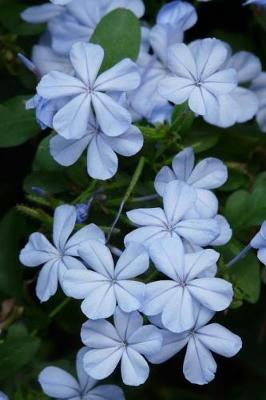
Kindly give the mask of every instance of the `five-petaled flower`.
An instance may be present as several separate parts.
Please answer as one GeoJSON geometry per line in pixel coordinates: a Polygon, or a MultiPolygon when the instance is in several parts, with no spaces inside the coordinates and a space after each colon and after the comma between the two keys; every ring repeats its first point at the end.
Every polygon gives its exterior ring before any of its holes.
{"type": "Polygon", "coordinates": [[[86,268],[79,259],[78,250],[81,245],[93,239],[105,243],[105,238],[103,233],[100,228],[93,224],[84,227],[77,232],[71,237],[69,237],[75,226],[77,215],[75,206],[63,205],[55,209],[53,228],[53,243],[52,245],[42,233],[34,233],[30,236],[29,241],[20,254],[20,259],[21,263],[28,267],[34,267],[43,265],[38,277],[36,291],[38,298],[43,302],[48,300],[57,290],[58,280],[62,286],[64,273],[69,269],[81,270],[86,268]]]}

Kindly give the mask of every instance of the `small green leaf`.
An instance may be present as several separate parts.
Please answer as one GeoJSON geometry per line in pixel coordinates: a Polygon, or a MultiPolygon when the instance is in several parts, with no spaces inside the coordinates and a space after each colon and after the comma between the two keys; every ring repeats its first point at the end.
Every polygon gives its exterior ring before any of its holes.
{"type": "Polygon", "coordinates": [[[49,194],[55,194],[63,192],[69,190],[69,182],[61,172],[62,171],[35,171],[26,177],[24,181],[23,187],[26,192],[31,194],[35,192],[31,188],[37,187],[42,189],[49,194]]]}
{"type": "Polygon", "coordinates": [[[218,142],[220,138],[219,132],[215,132],[211,130],[205,129],[207,130],[194,130],[190,132],[189,133],[189,134],[185,136],[184,141],[184,146],[190,146],[194,149],[195,153],[200,153],[205,151],[215,146],[218,142]]]}
{"type": "Polygon", "coordinates": [[[234,191],[241,188],[246,187],[249,181],[249,179],[247,175],[243,172],[237,169],[231,168],[229,166],[228,170],[229,176],[227,182],[218,190],[226,192],[234,191]]]}
{"type": "Polygon", "coordinates": [[[228,198],[226,202],[225,209],[224,213],[230,224],[234,229],[241,229],[246,227],[250,218],[250,208],[251,198],[250,193],[245,190],[238,190],[231,194],[228,198]]]}
{"type": "MultiPolygon", "coordinates": [[[[258,261],[255,253],[250,252],[243,259],[239,260],[236,264],[231,267],[227,269],[227,271],[229,278],[233,283],[237,290],[242,291],[243,299],[251,303],[256,303],[259,299],[261,284],[260,269],[260,265],[258,261]]],[[[227,262],[237,255],[243,249],[243,245],[236,240],[232,240],[229,244],[221,248],[221,252],[227,262]]]]}
{"type": "Polygon", "coordinates": [[[25,330],[17,329],[16,328],[14,333],[13,326],[12,331],[10,335],[8,335],[6,341],[0,345],[0,381],[4,381],[4,382],[8,379],[13,379],[15,374],[32,361],[34,360],[34,357],[39,349],[40,343],[39,339],[31,336],[26,333],[25,330]]]}
{"type": "Polygon", "coordinates": [[[40,129],[36,122],[34,110],[25,110],[25,101],[28,99],[23,96],[17,96],[0,105],[0,147],[11,147],[19,145],[25,142],[39,133],[40,129]]]}
{"type": "Polygon", "coordinates": [[[139,52],[141,40],[141,34],[140,23],[138,19],[130,10],[120,8],[122,9],[117,9],[111,12],[104,17],[97,26],[93,35],[90,41],[93,43],[101,45],[105,52],[104,61],[101,70],[102,71],[109,69],[117,63],[126,58],[130,58],[133,60],[137,59],[139,52]]]}
{"type": "Polygon", "coordinates": [[[50,139],[55,135],[51,134],[42,140],[39,145],[32,165],[33,171],[51,171],[49,172],[55,171],[62,170],[65,168],[61,166],[53,159],[53,158],[50,153],[49,149],[49,145],[50,139]]]}

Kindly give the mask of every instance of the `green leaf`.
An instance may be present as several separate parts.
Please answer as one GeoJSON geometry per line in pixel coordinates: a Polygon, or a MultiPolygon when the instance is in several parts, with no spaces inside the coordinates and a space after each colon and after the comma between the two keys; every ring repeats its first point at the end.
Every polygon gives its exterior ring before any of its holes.
{"type": "Polygon", "coordinates": [[[22,296],[22,267],[18,259],[18,255],[20,248],[22,239],[23,239],[29,234],[30,228],[29,224],[25,217],[21,215],[15,210],[13,209],[4,216],[0,222],[0,241],[1,245],[0,250],[0,290],[2,294],[19,298],[22,296]]]}
{"type": "Polygon", "coordinates": [[[133,60],[137,59],[139,52],[141,40],[141,34],[140,23],[138,19],[130,10],[120,8],[122,9],[117,9],[111,12],[104,17],[97,26],[93,35],[90,41],[93,43],[101,45],[105,52],[105,56],[101,71],[103,71],[110,68],[125,58],[130,58],[133,60]]]}
{"type": "MultiPolygon", "coordinates": [[[[259,299],[261,283],[260,270],[260,265],[258,261],[255,253],[251,252],[242,259],[230,268],[227,269],[227,271],[229,278],[233,283],[235,287],[241,291],[243,295],[243,299],[251,303],[256,303],[259,299]]],[[[239,253],[243,249],[243,245],[236,240],[232,240],[229,244],[220,249],[223,255],[225,260],[229,261],[239,253]]]]}
{"type": "Polygon", "coordinates": [[[20,329],[20,326],[16,326],[11,328],[11,333],[7,337],[4,343],[0,344],[0,381],[5,381],[9,379],[14,379],[14,375],[33,360],[39,348],[40,344],[39,339],[28,335],[25,329],[20,329]]]}
{"type": "Polygon", "coordinates": [[[189,133],[189,134],[185,136],[184,141],[184,146],[190,146],[194,149],[195,153],[200,153],[205,151],[215,146],[218,142],[220,138],[220,137],[219,133],[205,128],[205,130],[194,130],[190,132],[189,133]]]}
{"type": "Polygon", "coordinates": [[[250,193],[245,190],[238,190],[231,194],[228,198],[226,202],[225,209],[224,213],[229,222],[233,229],[242,229],[246,227],[250,218],[250,206],[251,198],[250,193]]]}
{"type": "Polygon", "coordinates": [[[28,99],[23,96],[17,96],[0,105],[0,147],[11,147],[19,145],[25,142],[31,138],[39,133],[40,129],[36,122],[34,110],[25,110],[25,101],[28,99]]]}
{"type": "Polygon", "coordinates": [[[227,182],[220,188],[218,190],[226,192],[234,191],[241,188],[246,187],[249,181],[249,179],[247,175],[243,172],[237,169],[231,168],[229,166],[228,170],[229,176],[227,182]]]}
{"type": "Polygon", "coordinates": [[[54,171],[63,170],[64,168],[55,161],[51,155],[49,149],[49,145],[50,139],[55,135],[51,134],[42,140],[39,145],[36,153],[34,158],[33,165],[32,164],[33,171],[48,171],[52,172],[54,171]]]}

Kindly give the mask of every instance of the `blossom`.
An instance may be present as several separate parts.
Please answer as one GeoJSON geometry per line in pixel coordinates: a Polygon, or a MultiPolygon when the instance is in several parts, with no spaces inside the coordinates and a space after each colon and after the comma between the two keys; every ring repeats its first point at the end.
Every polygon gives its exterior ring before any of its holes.
{"type": "Polygon", "coordinates": [[[162,344],[162,337],[159,331],[155,326],[149,325],[143,326],[143,317],[137,312],[125,313],[117,307],[114,317],[114,325],[105,320],[89,321],[85,322],[82,327],[81,334],[82,341],[89,348],[84,357],[84,368],[87,373],[95,379],[104,379],[113,373],[121,360],[121,373],[124,384],[134,386],[138,386],[144,383],[147,379],[149,375],[149,367],[147,362],[144,357],[147,357],[160,351],[162,344]]]}
{"type": "Polygon", "coordinates": [[[208,38],[194,42],[189,46],[181,43],[170,46],[168,54],[168,66],[173,75],[162,80],[158,88],[160,94],[168,100],[176,104],[181,104],[188,100],[188,104],[191,110],[200,115],[204,115],[209,113],[218,106],[218,100],[219,96],[230,92],[236,87],[237,79],[235,70],[231,68],[221,68],[228,57],[228,49],[221,41],[208,38]]]}
{"type": "Polygon", "coordinates": [[[262,225],[260,229],[260,230],[251,241],[250,243],[251,247],[258,250],[257,256],[261,263],[264,263],[262,264],[266,265],[266,220],[262,225]]]}
{"type": "Polygon", "coordinates": [[[201,161],[195,166],[195,156],[192,148],[186,148],[175,156],[172,162],[172,169],[168,167],[164,167],[160,170],[155,179],[155,189],[159,195],[163,196],[168,183],[174,180],[185,182],[196,190],[197,198],[194,207],[193,214],[203,218],[209,218],[215,216],[218,210],[218,201],[215,195],[211,191],[210,189],[215,189],[223,185],[228,180],[228,173],[227,168],[223,162],[216,158],[209,157],[201,161]]]}
{"type": "Polygon", "coordinates": [[[259,101],[259,108],[256,117],[257,122],[262,132],[266,133],[266,73],[262,72],[253,80],[251,85],[251,89],[256,95],[259,101]]]}
{"type": "Polygon", "coordinates": [[[92,270],[75,270],[70,270],[65,274],[63,284],[64,290],[67,295],[79,299],[84,299],[81,308],[84,314],[90,319],[94,319],[108,318],[113,315],[117,304],[125,312],[131,312],[140,309],[143,303],[145,292],[145,284],[131,279],[145,272],[149,266],[149,257],[143,246],[136,244],[132,244],[123,252],[115,267],[111,252],[106,246],[98,241],[91,241],[79,250],[80,256],[92,270]]]}
{"type": "Polygon", "coordinates": [[[236,53],[227,60],[226,65],[229,68],[234,68],[237,74],[238,85],[231,93],[220,96],[218,100],[218,107],[209,114],[204,116],[205,121],[220,127],[226,128],[235,124],[236,123],[243,123],[253,118],[256,114],[258,110],[259,104],[256,94],[249,89],[240,85],[247,85],[248,83],[259,75],[261,71],[261,62],[254,54],[245,51],[241,51],[236,53]]]}
{"type": "MultiPolygon", "coordinates": [[[[163,345],[161,351],[147,358],[151,363],[158,364],[162,363],[172,357],[186,347],[186,352],[183,367],[183,372],[187,380],[192,383],[200,385],[206,384],[213,380],[217,369],[217,365],[212,355],[212,352],[230,358],[236,355],[242,347],[242,343],[241,338],[219,324],[215,323],[207,324],[213,316],[213,312],[201,307],[198,311],[196,321],[192,330],[178,334],[172,333],[164,329],[161,332],[163,336],[163,345]]],[[[156,318],[151,320],[163,329],[160,319],[156,318]]]]}
{"type": "Polygon", "coordinates": [[[5,393],[1,392],[0,393],[0,400],[8,400],[8,397],[5,393]]]}
{"type": "Polygon", "coordinates": [[[51,47],[59,54],[67,56],[72,45],[78,41],[89,42],[90,39],[96,27],[102,18],[110,12],[118,8],[125,8],[133,12],[139,18],[144,15],[145,8],[142,0],[114,0],[110,1],[102,0],[75,0],[65,7],[63,12],[59,14],[57,18],[54,18],[49,21],[48,29],[51,36],[51,47]]]}
{"type": "Polygon", "coordinates": [[[43,302],[48,300],[57,291],[58,281],[62,284],[64,274],[69,269],[75,269],[80,271],[86,268],[78,258],[78,250],[81,245],[88,242],[93,239],[105,243],[105,238],[103,232],[97,226],[93,224],[88,225],[78,231],[71,238],[70,235],[75,226],[77,215],[75,206],[63,205],[56,208],[54,215],[53,230],[53,244],[50,243],[42,233],[33,233],[30,237],[28,242],[21,252],[19,257],[22,264],[28,267],[34,267],[43,265],[38,277],[36,291],[38,298],[43,302]]]}
{"type": "Polygon", "coordinates": [[[195,312],[201,305],[213,311],[222,311],[230,305],[233,297],[233,292],[232,285],[228,282],[219,278],[215,278],[213,273],[216,269],[216,263],[219,258],[219,253],[213,250],[203,250],[199,252],[188,254],[184,254],[183,245],[179,238],[168,238],[156,242],[149,248],[150,256],[157,270],[171,279],[156,281],[147,285],[145,301],[143,308],[145,314],[150,316],[162,314],[162,323],[168,330],[178,333],[191,329],[195,322],[195,312]]]}
{"type": "Polygon", "coordinates": [[[194,245],[203,246],[207,246],[220,235],[220,230],[219,223],[213,218],[186,218],[186,214],[194,205],[197,199],[197,195],[194,188],[181,181],[171,181],[166,188],[163,197],[163,202],[164,208],[152,208],[131,210],[127,214],[128,218],[135,224],[140,227],[128,234],[125,238],[126,245],[131,242],[137,242],[149,247],[155,240],[164,238],[179,237],[188,242],[194,245]]]}
{"type": "Polygon", "coordinates": [[[189,3],[185,1],[175,0],[163,5],[158,13],[156,21],[157,24],[177,26],[181,32],[190,29],[197,21],[197,14],[195,8],[189,3]]]}
{"type": "Polygon", "coordinates": [[[35,95],[34,97],[27,101],[26,105],[26,109],[28,110],[35,109],[37,123],[40,125],[41,129],[52,128],[53,124],[53,120],[54,116],[62,106],[64,106],[66,102],[65,99],[47,100],[38,95],[35,95]]]}
{"type": "Polygon", "coordinates": [[[64,107],[59,110],[55,115],[53,119],[53,127],[59,134],[67,139],[79,139],[85,135],[87,131],[92,108],[95,113],[97,121],[104,133],[110,136],[117,136],[123,133],[130,127],[131,121],[131,117],[128,111],[112,99],[105,91],[116,91],[121,92],[134,89],[139,85],[139,75],[135,64],[130,59],[125,59],[120,62],[110,69],[97,76],[103,61],[104,55],[104,51],[99,45],[89,44],[79,42],[73,45],[70,54],[70,59],[76,73],[76,77],[71,76],[61,72],[54,71],[44,76],[37,87],[37,93],[42,97],[48,100],[62,98],[70,98],[64,107]]]}
{"type": "Polygon", "coordinates": [[[142,134],[138,128],[132,125],[123,133],[118,136],[112,137],[105,134],[100,127],[92,113],[89,120],[87,132],[84,136],[79,139],[72,139],[67,140],[59,135],[57,135],[50,140],[50,152],[54,159],[60,164],[64,166],[69,166],[73,164],[79,159],[83,152],[87,149],[87,171],[89,175],[95,179],[106,180],[114,176],[118,168],[118,158],[116,154],[117,153],[127,157],[134,155],[143,147],[143,138],[142,134]]]}
{"type": "Polygon", "coordinates": [[[74,0],[50,0],[51,2],[57,5],[65,5],[71,2],[72,1],[74,0]]]}
{"type": "Polygon", "coordinates": [[[74,72],[73,68],[68,57],[64,57],[56,53],[46,44],[39,44],[33,46],[32,53],[32,60],[36,67],[40,75],[42,76],[52,71],[58,71],[63,72],[67,74],[73,74],[74,72]]]}
{"type": "Polygon", "coordinates": [[[60,6],[55,4],[46,3],[38,6],[33,6],[28,8],[21,13],[21,18],[25,21],[29,23],[35,24],[48,22],[50,20],[56,17],[62,13],[64,9],[60,6]]]}
{"type": "Polygon", "coordinates": [[[63,369],[51,366],[42,370],[39,376],[39,382],[42,388],[43,392],[47,395],[57,399],[76,400],[93,400],[96,398],[100,400],[121,400],[125,400],[123,392],[118,386],[110,385],[103,385],[97,386],[97,381],[86,374],[83,365],[83,358],[87,348],[83,348],[77,353],[76,361],[77,379],[64,370],[63,369]]]}
{"type": "Polygon", "coordinates": [[[266,7],[266,0],[247,0],[244,4],[244,5],[255,4],[262,7],[266,7]]]}

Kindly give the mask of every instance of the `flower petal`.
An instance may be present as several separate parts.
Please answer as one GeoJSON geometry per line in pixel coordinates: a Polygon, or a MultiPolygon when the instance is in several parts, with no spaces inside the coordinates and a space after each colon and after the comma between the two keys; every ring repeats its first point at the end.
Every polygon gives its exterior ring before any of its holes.
{"type": "Polygon", "coordinates": [[[90,43],[78,42],[71,47],[70,53],[70,59],[73,66],[77,75],[85,85],[90,87],[90,89],[93,89],[95,82],[97,76],[103,61],[104,55],[104,51],[102,47],[98,45],[90,43]]]}
{"type": "Polygon", "coordinates": [[[163,196],[168,183],[176,179],[175,175],[172,170],[168,167],[165,166],[160,170],[155,179],[154,185],[155,187],[156,192],[161,196],[163,196]]]}
{"type": "Polygon", "coordinates": [[[225,309],[229,306],[232,301],[233,297],[233,293],[232,284],[222,279],[218,278],[200,278],[189,282],[188,289],[193,297],[201,304],[207,308],[214,311],[221,311],[225,309]]]}
{"type": "Polygon", "coordinates": [[[187,254],[185,256],[185,271],[186,281],[192,280],[203,276],[209,270],[216,272],[217,268],[216,264],[220,256],[219,253],[211,249],[207,249],[199,252],[187,254]]]}
{"type": "Polygon", "coordinates": [[[113,373],[119,362],[120,361],[124,351],[122,347],[107,347],[109,348],[96,349],[92,349],[88,350],[84,357],[84,367],[86,372],[95,379],[101,380],[106,378],[113,373]]]}
{"type": "Polygon", "coordinates": [[[117,153],[123,156],[128,157],[134,155],[140,151],[140,150],[143,146],[144,141],[143,136],[139,129],[136,127],[132,125],[126,132],[121,135],[114,137],[110,137],[106,136],[105,138],[105,142],[109,144],[112,149],[117,153]]]}
{"type": "Polygon", "coordinates": [[[80,247],[86,245],[87,241],[94,240],[101,242],[103,244],[105,244],[105,236],[103,231],[96,225],[92,223],[84,227],[78,231],[73,235],[71,237],[68,241],[65,248],[65,254],[78,257],[79,253],[78,252],[80,247]]]}
{"type": "Polygon", "coordinates": [[[233,68],[237,71],[238,81],[240,83],[247,82],[252,80],[256,78],[261,72],[262,68],[261,63],[258,57],[257,57],[252,53],[245,51],[239,51],[232,56],[228,62],[227,67],[229,68],[233,68]]]}
{"type": "Polygon", "coordinates": [[[214,189],[219,187],[223,185],[227,181],[228,177],[228,171],[226,165],[220,160],[216,158],[209,157],[199,162],[194,169],[189,178],[187,182],[197,188],[206,189],[214,189]]]}
{"type": "Polygon", "coordinates": [[[88,173],[92,178],[96,179],[105,180],[109,179],[114,176],[117,171],[118,167],[118,159],[115,153],[112,149],[108,142],[99,135],[95,135],[91,141],[88,148],[87,161],[87,167],[88,173]]]}
{"type": "Polygon", "coordinates": [[[175,232],[193,244],[201,246],[207,246],[219,236],[220,230],[218,222],[214,219],[192,219],[188,220],[184,220],[178,223],[175,228],[175,232]]]}
{"type": "Polygon", "coordinates": [[[136,311],[130,313],[126,313],[123,311],[118,307],[117,308],[114,315],[114,320],[115,326],[120,337],[123,341],[126,341],[128,337],[137,330],[143,325],[143,318],[140,313],[136,311]]]}
{"type": "Polygon", "coordinates": [[[43,391],[47,396],[59,399],[68,399],[73,398],[78,399],[80,395],[80,388],[77,380],[73,378],[70,374],[63,370],[59,368],[55,367],[48,367],[43,369],[40,374],[38,379],[43,391]]]}
{"type": "Polygon", "coordinates": [[[121,344],[121,339],[118,335],[117,331],[111,323],[105,320],[99,320],[95,321],[89,321],[85,322],[82,326],[81,333],[81,337],[82,341],[86,346],[90,348],[101,349],[109,348],[113,349],[121,344]]]}
{"type": "Polygon", "coordinates": [[[163,228],[159,226],[145,226],[147,227],[142,227],[135,230],[126,235],[124,241],[126,246],[127,244],[134,242],[139,243],[146,247],[147,248],[154,242],[160,239],[162,239],[168,237],[172,237],[171,233],[165,230],[163,230],[163,228]]]}
{"type": "Polygon", "coordinates": [[[58,282],[59,270],[60,266],[62,269],[63,265],[59,260],[51,260],[46,263],[42,268],[38,276],[36,288],[36,292],[37,296],[41,302],[45,302],[49,300],[49,298],[55,294],[57,290],[58,286],[58,282]]]}
{"type": "Polygon", "coordinates": [[[57,98],[78,95],[85,92],[86,88],[84,84],[80,80],[76,78],[61,72],[53,71],[43,77],[39,83],[36,90],[38,94],[42,97],[46,99],[55,99],[57,98]]]}
{"type": "Polygon", "coordinates": [[[147,284],[146,288],[146,292],[145,301],[143,308],[145,315],[151,316],[161,314],[165,306],[174,295],[174,293],[177,289],[177,284],[175,281],[167,280],[162,281],[158,281],[147,284]]]}
{"type": "Polygon", "coordinates": [[[80,139],[76,140],[67,140],[59,135],[55,135],[50,141],[50,152],[52,156],[60,165],[67,166],[73,165],[81,156],[84,151],[87,147],[90,139],[90,137],[86,136],[80,139]]]}
{"type": "Polygon", "coordinates": [[[149,265],[149,257],[147,252],[143,246],[139,244],[135,243],[130,243],[120,257],[116,265],[115,270],[115,275],[117,279],[122,280],[136,277],[144,272],[148,269],[149,265]]]}
{"type": "Polygon", "coordinates": [[[160,332],[163,338],[163,344],[161,350],[154,354],[148,356],[148,360],[153,364],[160,364],[165,362],[176,355],[178,353],[187,345],[189,339],[189,335],[185,332],[186,333],[176,334],[164,329],[163,328],[160,332]]]}
{"type": "Polygon", "coordinates": [[[74,206],[67,205],[63,205],[56,208],[54,215],[53,232],[53,240],[57,249],[64,250],[67,241],[75,226],[76,220],[76,210],[74,206]]]}
{"type": "Polygon", "coordinates": [[[129,129],[132,121],[130,113],[126,109],[120,105],[109,96],[104,93],[98,92],[94,92],[92,96],[92,101],[97,120],[102,130],[106,135],[111,136],[118,136],[125,132],[129,129]]]}
{"type": "Polygon", "coordinates": [[[149,375],[149,368],[148,364],[142,356],[137,352],[131,348],[127,347],[123,354],[121,362],[121,369],[122,379],[124,384],[132,386],[138,386],[144,383],[147,379],[149,375]]]}
{"type": "Polygon", "coordinates": [[[118,305],[124,312],[128,313],[139,310],[142,306],[144,301],[145,291],[145,284],[141,282],[125,280],[119,280],[115,286],[114,284],[114,289],[118,305]]]}
{"type": "Polygon", "coordinates": [[[30,267],[34,267],[45,263],[50,260],[55,258],[59,256],[57,249],[55,249],[42,233],[34,233],[30,235],[29,240],[25,247],[21,251],[19,257],[21,263],[26,266],[30,267]]]}
{"type": "Polygon", "coordinates": [[[162,209],[160,208],[151,208],[147,209],[143,208],[144,209],[137,209],[127,212],[127,215],[131,222],[132,222],[137,225],[144,226],[149,226],[149,225],[163,228],[167,223],[167,221],[164,213],[162,209]]]}
{"type": "Polygon", "coordinates": [[[90,268],[109,279],[109,278],[113,278],[114,274],[114,262],[110,251],[107,246],[98,241],[94,240],[90,240],[79,250],[79,254],[82,259],[87,263],[90,268]]]}

